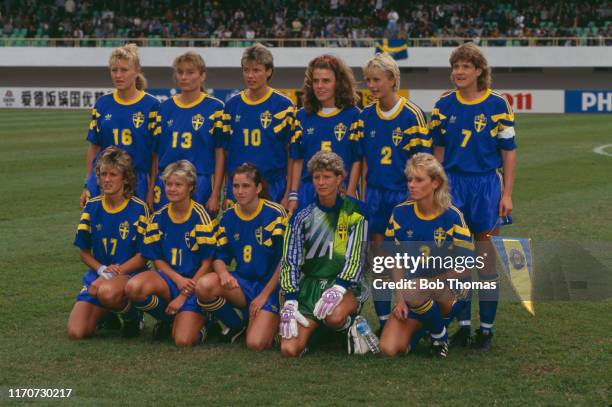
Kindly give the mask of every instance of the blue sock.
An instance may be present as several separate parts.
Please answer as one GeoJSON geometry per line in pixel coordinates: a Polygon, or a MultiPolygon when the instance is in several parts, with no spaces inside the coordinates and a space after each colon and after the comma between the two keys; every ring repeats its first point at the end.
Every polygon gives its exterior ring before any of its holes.
{"type": "Polygon", "coordinates": [[[420,328],[422,329],[417,330],[412,336],[410,340],[408,351],[409,352],[413,351],[418,345],[421,339],[427,335],[428,335],[428,331],[426,329],[420,328]]]}
{"type": "Polygon", "coordinates": [[[491,333],[492,331],[497,309],[499,297],[499,280],[497,275],[492,276],[480,276],[480,282],[488,282],[495,283],[495,289],[480,289],[479,292],[480,326],[481,332],[486,333],[491,333]]]}
{"type": "Polygon", "coordinates": [[[132,305],[132,302],[128,301],[127,305],[120,311],[118,312],[121,316],[124,321],[130,321],[138,318],[140,313],[140,312],[137,307],[132,305]]]}
{"type": "Polygon", "coordinates": [[[464,299],[457,301],[453,306],[451,317],[452,316],[456,317],[460,328],[464,328],[471,329],[471,311],[472,303],[471,299],[472,295],[472,290],[468,290],[468,292],[464,299]]]}
{"type": "Polygon", "coordinates": [[[428,300],[423,304],[410,310],[410,313],[413,318],[422,322],[424,326],[431,334],[433,339],[447,341],[447,334],[443,319],[440,313],[438,304],[431,300],[428,300]]]}
{"type": "Polygon", "coordinates": [[[169,322],[172,321],[172,317],[166,314],[165,311],[167,305],[164,300],[156,295],[151,295],[141,302],[134,302],[135,308],[141,311],[146,312],[157,320],[169,322]]]}
{"type": "Polygon", "coordinates": [[[375,310],[379,320],[380,328],[383,329],[390,315],[391,311],[391,301],[383,300],[385,301],[374,301],[375,310]]]}
{"type": "Polygon", "coordinates": [[[198,299],[197,302],[202,309],[211,313],[230,329],[238,329],[243,325],[243,321],[236,312],[231,304],[227,302],[224,297],[218,297],[212,300],[203,302],[198,299]]]}

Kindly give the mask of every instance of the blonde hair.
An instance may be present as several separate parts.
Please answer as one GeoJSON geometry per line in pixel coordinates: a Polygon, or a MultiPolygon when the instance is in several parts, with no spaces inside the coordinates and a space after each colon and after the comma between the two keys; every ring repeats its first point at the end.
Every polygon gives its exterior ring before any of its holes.
{"type": "MultiPolygon", "coordinates": [[[[180,55],[174,59],[173,64],[174,72],[176,76],[176,74],[179,64],[183,63],[187,63],[191,64],[199,71],[200,75],[206,73],[206,65],[204,60],[200,54],[194,51],[189,51],[180,55]]],[[[204,91],[203,83],[200,86],[200,90],[204,91]]]]}
{"type": "Polygon", "coordinates": [[[375,56],[368,60],[366,64],[363,68],[364,76],[367,76],[372,70],[377,69],[385,72],[389,79],[392,79],[394,82],[394,91],[398,91],[400,87],[400,72],[399,67],[396,62],[389,54],[385,53],[377,53],[375,56]]]}
{"type": "Polygon", "coordinates": [[[123,196],[127,199],[131,198],[134,194],[136,182],[136,177],[131,156],[123,150],[115,146],[108,146],[101,154],[97,161],[95,169],[95,174],[97,179],[97,183],[101,186],[101,181],[100,179],[103,168],[110,166],[116,168],[123,176],[123,196]]]}
{"type": "Polygon", "coordinates": [[[346,174],[343,161],[341,157],[335,153],[331,151],[321,150],[314,155],[308,162],[307,167],[310,174],[311,175],[318,171],[329,171],[335,174],[336,176],[341,175],[345,178],[346,174]]]}
{"type": "Polygon", "coordinates": [[[247,63],[251,62],[255,62],[264,66],[266,70],[270,69],[273,71],[267,79],[268,82],[272,78],[274,70],[273,56],[269,49],[259,43],[257,43],[249,47],[244,50],[241,60],[241,67],[244,67],[247,63]]]}
{"type": "Polygon", "coordinates": [[[147,83],[146,79],[141,71],[140,58],[139,60],[138,48],[136,44],[131,43],[119,47],[114,50],[113,51],[109,59],[109,66],[111,66],[119,60],[125,60],[131,63],[135,68],[138,72],[136,79],[136,88],[139,90],[143,90],[147,87],[147,83]]]}
{"type": "Polygon", "coordinates": [[[417,153],[409,160],[406,166],[405,173],[407,178],[411,174],[418,169],[422,169],[432,180],[436,180],[440,183],[438,187],[434,192],[434,205],[439,209],[445,210],[451,206],[451,199],[449,189],[449,185],[447,176],[441,164],[432,154],[426,153],[417,153]]]}
{"type": "Polygon", "coordinates": [[[191,188],[190,195],[192,197],[195,192],[197,179],[197,175],[196,170],[193,164],[187,160],[180,160],[175,162],[168,165],[163,172],[162,176],[162,180],[165,185],[170,176],[175,175],[181,177],[186,180],[188,184],[191,188]]]}
{"type": "Polygon", "coordinates": [[[483,53],[479,47],[473,43],[469,42],[461,45],[453,51],[449,59],[450,64],[452,69],[454,64],[460,61],[464,61],[472,63],[477,69],[481,69],[483,71],[477,80],[477,87],[479,91],[485,90],[491,86],[492,78],[491,70],[483,53]]]}

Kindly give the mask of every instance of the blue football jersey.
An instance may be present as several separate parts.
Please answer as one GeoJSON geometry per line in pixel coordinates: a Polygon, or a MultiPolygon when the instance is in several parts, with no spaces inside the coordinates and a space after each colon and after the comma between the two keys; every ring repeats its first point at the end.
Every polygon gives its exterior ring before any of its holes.
{"type": "MultiPolygon", "coordinates": [[[[403,244],[405,250],[410,251],[409,255],[416,256],[423,254],[425,258],[432,256],[473,256],[474,244],[469,230],[460,211],[454,205],[436,215],[430,216],[425,216],[419,212],[417,202],[409,200],[398,205],[393,210],[385,235],[385,240],[403,244]]],[[[427,267],[427,273],[435,273],[449,271],[439,267],[427,267]]]]}
{"type": "Polygon", "coordinates": [[[343,160],[347,177],[353,163],[361,160],[362,156],[360,137],[362,126],[360,118],[360,111],[357,107],[352,106],[334,110],[331,114],[324,114],[320,112],[309,114],[302,108],[297,113],[296,132],[290,146],[290,157],[294,159],[304,159],[302,170],[302,181],[310,180],[310,175],[307,166],[309,160],[318,152],[322,150],[332,151],[340,156],[343,160]]]}
{"type": "Polygon", "coordinates": [[[177,95],[161,104],[161,134],[155,138],[155,146],[154,151],[159,155],[159,169],[160,173],[171,163],[184,159],[189,161],[195,166],[198,175],[210,175],[214,173],[215,159],[215,149],[223,146],[223,103],[219,100],[202,92],[202,96],[189,105],[180,104],[177,95]]]}
{"type": "Polygon", "coordinates": [[[445,147],[444,160],[443,164],[446,170],[477,174],[490,172],[502,166],[501,150],[515,150],[514,114],[507,100],[500,94],[489,89],[480,99],[468,102],[463,99],[457,90],[446,93],[437,101],[431,115],[430,127],[434,145],[445,147]]]}
{"type": "Polygon", "coordinates": [[[401,191],[407,190],[407,182],[404,172],[406,164],[412,155],[419,152],[432,152],[431,141],[425,116],[419,107],[401,96],[402,101],[400,107],[393,115],[386,117],[381,112],[378,101],[364,108],[362,115],[363,126],[362,147],[367,166],[366,181],[368,185],[390,190],[401,191]]]}
{"type": "Polygon", "coordinates": [[[237,205],[224,212],[220,221],[217,238],[217,247],[216,258],[222,260],[228,265],[235,259],[236,263],[235,272],[241,277],[247,280],[268,283],[279,263],[282,254],[283,240],[288,218],[285,209],[271,201],[260,199],[256,212],[249,216],[241,213],[237,205]]]}
{"type": "Polygon", "coordinates": [[[94,258],[104,265],[123,264],[141,251],[145,232],[148,224],[149,214],[146,203],[135,197],[128,198],[117,208],[111,209],[106,205],[103,194],[88,200],[82,213],[74,243],[78,247],[83,250],[90,250],[94,258]]]}
{"type": "Polygon", "coordinates": [[[174,271],[187,278],[193,277],[199,268],[202,261],[212,256],[215,249],[216,220],[211,219],[203,206],[191,200],[190,213],[183,219],[177,219],[172,210],[172,203],[165,206],[154,215],[147,228],[142,253],[143,257],[153,260],[165,260],[174,271]]]}
{"type": "Polygon", "coordinates": [[[229,127],[229,132],[225,146],[227,153],[226,167],[228,175],[244,162],[250,162],[256,165],[263,175],[269,182],[286,176],[288,162],[287,158],[289,142],[295,131],[295,109],[290,99],[274,89],[270,88],[265,96],[256,101],[249,100],[244,91],[228,100],[225,107],[225,118],[229,127]]]}
{"type": "Polygon", "coordinates": [[[159,114],[160,104],[156,98],[142,91],[134,101],[126,102],[119,98],[117,90],[111,94],[105,95],[98,99],[92,111],[92,119],[87,137],[89,142],[98,146],[103,150],[110,146],[117,146],[129,153],[132,158],[135,171],[149,173],[151,168],[153,148],[153,137],[161,131],[159,127],[160,118],[159,114]]]}

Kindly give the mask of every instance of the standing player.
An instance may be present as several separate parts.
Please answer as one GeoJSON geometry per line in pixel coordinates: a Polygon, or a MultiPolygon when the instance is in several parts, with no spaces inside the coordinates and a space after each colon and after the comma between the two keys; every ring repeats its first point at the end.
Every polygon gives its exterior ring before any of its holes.
{"type": "Polygon", "coordinates": [[[153,135],[159,133],[158,124],[160,120],[159,113],[159,100],[143,91],[147,83],[141,72],[137,46],[133,44],[127,44],[114,50],[110,58],[110,66],[111,78],[116,89],[112,94],[105,95],[98,99],[92,111],[92,119],[87,137],[89,144],[86,157],[85,185],[80,200],[81,208],[89,197],[99,195],[99,190],[93,170],[98,153],[109,146],[114,145],[128,152],[133,160],[136,177],[136,187],[134,194],[152,207],[155,166],[152,159],[153,149],[153,135]]]}
{"type": "Polygon", "coordinates": [[[357,200],[339,195],[345,174],[344,164],[338,155],[329,151],[320,151],[313,156],[308,165],[317,196],[314,202],[296,214],[291,220],[286,233],[280,281],[285,298],[280,320],[281,352],[286,357],[299,357],[304,351],[311,336],[321,323],[335,330],[346,330],[351,324],[353,315],[357,313],[360,307],[358,299],[361,289],[362,271],[367,243],[367,222],[357,200]]]}
{"type": "MultiPolygon", "coordinates": [[[[245,162],[251,162],[260,170],[269,188],[271,200],[282,204],[283,207],[287,207],[291,175],[289,174],[291,167],[288,162],[288,145],[295,132],[295,109],[290,99],[268,86],[273,73],[273,56],[267,48],[260,44],[255,44],[244,51],[241,61],[242,71],[246,89],[226,102],[225,110],[230,132],[226,146],[227,154],[226,171],[229,175],[239,166],[245,162]]],[[[232,190],[228,183],[227,197],[233,201],[232,190]]]]}
{"type": "MultiPolygon", "coordinates": [[[[461,212],[451,204],[447,178],[441,165],[431,154],[419,153],[411,158],[406,169],[410,199],[396,206],[393,211],[385,235],[385,240],[399,244],[399,248],[414,256],[419,256],[422,252],[428,259],[473,256],[473,244],[470,232],[466,225],[461,212]]],[[[414,288],[403,291],[396,291],[397,304],[381,335],[381,351],[388,356],[395,356],[406,352],[412,336],[421,326],[429,332],[431,337],[431,354],[437,357],[446,357],[448,352],[447,333],[444,318],[453,314],[453,296],[448,288],[438,289],[421,289],[418,282],[414,288]]],[[[445,282],[449,276],[463,278],[464,270],[457,274],[432,261],[407,275],[400,273],[402,278],[445,282]]],[[[455,310],[466,303],[458,302],[455,306],[455,310]]]]}
{"type": "Polygon", "coordinates": [[[279,316],[278,292],[279,268],[287,219],[287,213],[280,205],[262,198],[265,194],[262,176],[254,165],[246,163],[236,169],[231,178],[233,194],[237,204],[223,213],[218,231],[217,248],[214,264],[215,273],[209,273],[202,278],[196,288],[198,303],[204,310],[212,313],[231,330],[226,336],[232,343],[244,329],[244,323],[235,311],[234,307],[243,309],[249,320],[246,336],[247,348],[251,350],[263,350],[271,347],[278,330],[279,316]],[[234,272],[229,272],[228,268],[232,261],[237,262],[234,272]]]}
{"type": "Polygon", "coordinates": [[[202,84],[206,78],[206,68],[203,58],[195,52],[188,52],[176,58],[173,63],[175,79],[182,92],[161,104],[161,134],[155,138],[155,150],[159,160],[157,181],[155,187],[154,202],[156,211],[168,203],[160,176],[167,165],[182,159],[188,160],[196,167],[197,179],[194,200],[205,206],[210,213],[218,212],[221,189],[224,173],[225,157],[222,145],[223,129],[223,103],[217,99],[206,94],[203,90],[202,84]]]}
{"type": "Polygon", "coordinates": [[[204,316],[196,301],[194,290],[199,279],[210,270],[215,246],[216,221],[211,219],[204,207],[191,199],[197,182],[195,167],[186,159],[166,166],[163,176],[167,197],[170,203],[155,213],[146,231],[142,256],[153,261],[157,270],[142,273],[130,281],[126,288],[127,295],[135,304],[138,309],[145,311],[158,320],[153,333],[156,339],[162,339],[168,336],[172,327],[172,336],[177,346],[192,346],[205,338],[205,334],[201,331],[204,323],[204,316]]]}
{"type": "Polygon", "coordinates": [[[355,88],[355,81],[351,69],[340,59],[331,55],[323,55],[310,61],[304,80],[303,95],[304,107],[297,112],[297,126],[298,130],[291,143],[290,150],[291,157],[294,161],[292,173],[292,191],[289,196],[291,213],[298,207],[302,209],[314,202],[315,194],[311,177],[303,163],[308,161],[320,150],[332,151],[339,155],[343,160],[348,178],[346,194],[356,198],[356,192],[360,174],[360,163],[362,156],[359,139],[361,130],[360,111],[354,104],[359,100],[355,88]]]}
{"type": "MultiPolygon", "coordinates": [[[[384,233],[393,208],[408,197],[407,186],[404,169],[409,158],[417,152],[431,152],[431,142],[424,113],[418,106],[397,94],[400,84],[400,72],[397,64],[389,54],[378,54],[367,62],[363,70],[366,83],[376,102],[366,107],[362,112],[363,128],[362,146],[364,154],[364,178],[365,200],[370,218],[371,239],[375,242],[383,242],[384,233]]],[[[391,310],[390,293],[374,289],[374,301],[382,330],[391,310]]]]}
{"type": "Polygon", "coordinates": [[[131,276],[145,269],[145,263],[139,252],[141,248],[149,215],[146,203],[133,196],[136,179],[130,155],[116,147],[109,147],[100,155],[95,168],[95,174],[103,195],[89,199],[83,211],[74,243],[80,250],[80,258],[89,269],[83,277],[83,287],[69,317],[67,331],[70,339],[83,339],[92,335],[100,318],[110,311],[120,313],[123,318],[122,333],[124,337],[134,337],[140,334],[140,324],[139,311],[125,298],[124,289],[131,276]]]}
{"type": "MultiPolygon", "coordinates": [[[[486,268],[479,272],[479,280],[492,282],[498,279],[495,264],[495,256],[488,238],[499,233],[500,218],[510,215],[512,208],[512,194],[516,162],[515,147],[514,114],[506,99],[500,94],[491,90],[491,73],[486,59],[479,48],[470,42],[454,50],[450,57],[451,79],[457,89],[444,94],[436,103],[431,116],[431,130],[435,147],[435,155],[443,164],[448,175],[454,204],[465,214],[465,218],[479,245],[480,254],[488,252],[486,268]],[[498,171],[499,167],[503,169],[503,176],[498,171]]],[[[489,351],[493,333],[492,329],[497,309],[498,291],[482,289],[479,293],[480,311],[480,328],[476,332],[475,347],[489,351]]],[[[459,318],[460,329],[450,341],[465,346],[469,343],[471,335],[471,322],[470,307],[466,307],[465,312],[459,318]]]]}

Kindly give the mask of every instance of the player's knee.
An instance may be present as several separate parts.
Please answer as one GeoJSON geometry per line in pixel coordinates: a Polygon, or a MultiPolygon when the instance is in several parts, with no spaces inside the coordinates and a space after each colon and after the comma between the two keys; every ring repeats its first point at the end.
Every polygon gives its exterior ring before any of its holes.
{"type": "Polygon", "coordinates": [[[211,300],[215,296],[214,294],[218,288],[219,284],[219,280],[216,273],[210,273],[205,275],[197,282],[196,286],[195,291],[197,298],[203,301],[211,300]]]}
{"type": "Polygon", "coordinates": [[[124,295],[123,291],[115,288],[115,287],[105,284],[104,284],[98,289],[97,296],[98,300],[106,307],[111,308],[116,308],[120,307],[123,299],[124,295]]]}
{"type": "Polygon", "coordinates": [[[143,301],[146,297],[143,291],[143,287],[141,283],[139,283],[137,279],[132,279],[128,281],[125,287],[124,292],[128,299],[132,301],[143,301]]]}
{"type": "Polygon", "coordinates": [[[346,320],[346,316],[339,313],[334,312],[325,318],[325,323],[328,327],[333,328],[339,328],[343,326],[345,324],[346,320]]]}
{"type": "Polygon", "coordinates": [[[199,338],[195,335],[176,334],[174,338],[175,345],[179,347],[189,347],[193,346],[197,344],[199,338]]]}
{"type": "Polygon", "coordinates": [[[385,356],[390,357],[394,357],[398,356],[401,352],[401,350],[396,344],[389,340],[382,340],[381,338],[380,347],[381,353],[385,356]]]}
{"type": "Polygon", "coordinates": [[[296,341],[281,341],[281,355],[284,357],[296,358],[300,356],[304,348],[299,345],[296,341]]]}
{"type": "Polygon", "coordinates": [[[246,345],[248,350],[257,352],[265,350],[270,348],[272,344],[272,340],[267,340],[264,338],[251,336],[247,336],[246,341],[246,345]]]}
{"type": "Polygon", "coordinates": [[[86,339],[92,336],[93,332],[90,332],[86,327],[82,327],[71,325],[69,324],[67,328],[67,334],[70,340],[81,340],[86,339]]]}

